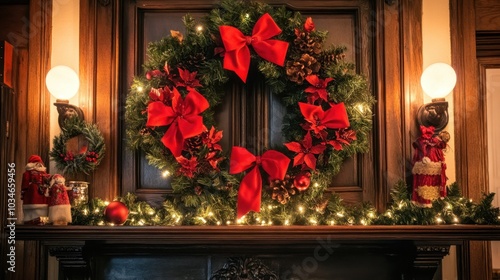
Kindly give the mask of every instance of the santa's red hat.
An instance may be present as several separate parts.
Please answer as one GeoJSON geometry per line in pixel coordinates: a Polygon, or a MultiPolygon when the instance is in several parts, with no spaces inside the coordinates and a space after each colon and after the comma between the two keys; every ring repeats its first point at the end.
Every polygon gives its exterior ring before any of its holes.
{"type": "Polygon", "coordinates": [[[43,165],[43,162],[40,156],[36,155],[31,155],[29,158],[28,162],[31,163],[42,163],[43,165]]]}

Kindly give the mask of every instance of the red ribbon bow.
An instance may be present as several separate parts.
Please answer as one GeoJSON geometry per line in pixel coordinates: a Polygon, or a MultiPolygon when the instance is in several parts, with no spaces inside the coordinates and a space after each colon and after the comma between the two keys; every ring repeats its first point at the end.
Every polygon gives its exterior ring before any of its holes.
{"type": "Polygon", "coordinates": [[[255,164],[254,168],[245,175],[240,184],[238,195],[237,208],[237,218],[239,219],[247,213],[252,210],[256,212],[260,212],[262,180],[259,168],[259,164],[269,174],[269,178],[272,180],[278,179],[283,180],[286,174],[290,159],[280,152],[273,150],[269,150],[263,153],[260,157],[256,157],[246,149],[242,147],[233,147],[231,153],[229,174],[236,174],[244,171],[251,167],[255,164]]]}
{"type": "Polygon", "coordinates": [[[284,65],[287,50],[289,44],[284,41],[269,39],[274,36],[279,35],[282,31],[274,21],[270,15],[266,12],[256,23],[252,32],[252,36],[246,36],[239,30],[232,26],[219,26],[222,41],[226,50],[223,63],[224,69],[231,70],[235,72],[240,77],[242,81],[246,83],[246,81],[250,65],[250,51],[247,45],[252,45],[256,53],[264,59],[280,66],[284,65]]]}
{"type": "Polygon", "coordinates": [[[203,122],[203,118],[199,115],[209,107],[208,101],[199,93],[192,88],[183,100],[176,88],[173,88],[172,106],[167,106],[161,101],[156,101],[149,104],[147,109],[148,115],[146,126],[170,126],[164,135],[161,140],[165,147],[169,149],[176,158],[180,156],[183,148],[185,139],[201,134],[204,130],[203,122]]]}

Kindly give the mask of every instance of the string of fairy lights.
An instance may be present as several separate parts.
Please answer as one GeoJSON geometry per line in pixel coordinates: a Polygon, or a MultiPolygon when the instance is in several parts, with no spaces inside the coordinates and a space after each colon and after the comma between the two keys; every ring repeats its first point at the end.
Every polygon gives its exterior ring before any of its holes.
{"type": "MultiPolygon", "coordinates": [[[[457,184],[452,184],[449,188],[450,195],[444,198],[436,200],[431,208],[422,208],[414,205],[409,198],[406,185],[399,183],[392,191],[391,195],[393,203],[382,213],[378,213],[374,207],[366,203],[354,206],[345,205],[337,195],[332,195],[326,209],[312,209],[299,204],[295,212],[283,213],[279,211],[280,205],[275,205],[263,203],[259,214],[252,212],[237,220],[234,213],[230,213],[226,216],[222,216],[213,211],[210,206],[194,215],[190,212],[186,212],[166,200],[162,208],[156,208],[143,201],[138,201],[136,196],[130,193],[116,199],[124,203],[129,213],[124,225],[133,226],[154,226],[207,225],[217,226],[250,225],[268,226],[281,225],[285,226],[298,225],[316,226],[359,225],[363,226],[378,225],[432,225],[455,224],[488,224],[493,225],[500,224],[500,213],[499,208],[492,205],[494,194],[484,195],[483,199],[477,203],[472,200],[461,196],[457,184]]],[[[88,203],[72,207],[73,225],[89,225],[106,226],[115,225],[106,222],[104,211],[110,202],[95,197],[88,203]]]]}

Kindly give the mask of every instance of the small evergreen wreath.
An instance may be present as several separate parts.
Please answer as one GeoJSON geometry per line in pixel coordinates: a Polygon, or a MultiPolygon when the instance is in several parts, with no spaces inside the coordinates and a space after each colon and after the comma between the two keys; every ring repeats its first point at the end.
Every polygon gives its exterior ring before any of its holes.
{"type": "Polygon", "coordinates": [[[96,169],[105,155],[105,147],[104,138],[98,128],[97,125],[88,123],[76,117],[72,117],[65,121],[61,134],[53,139],[53,148],[50,152],[51,159],[55,161],[57,168],[65,174],[69,174],[74,175],[80,173],[88,174],[96,169]],[[68,151],[67,146],[67,142],[71,139],[80,135],[83,135],[87,143],[81,147],[79,152],[68,151]]]}

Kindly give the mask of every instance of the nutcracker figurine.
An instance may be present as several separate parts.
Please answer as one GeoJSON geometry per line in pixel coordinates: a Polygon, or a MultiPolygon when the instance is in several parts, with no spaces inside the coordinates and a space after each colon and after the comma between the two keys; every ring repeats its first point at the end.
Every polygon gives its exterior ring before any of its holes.
{"type": "Polygon", "coordinates": [[[434,200],[447,195],[446,184],[447,179],[445,171],[446,167],[443,150],[447,147],[447,143],[449,140],[449,134],[446,132],[441,132],[438,137],[434,135],[435,128],[431,127],[419,126],[422,134],[413,144],[414,151],[412,172],[413,176],[413,181],[412,202],[417,205],[423,207],[431,207],[434,200]]]}
{"type": "Polygon", "coordinates": [[[72,222],[71,211],[71,207],[69,198],[67,190],[70,189],[65,186],[65,179],[62,175],[58,174],[54,174],[50,182],[50,187],[47,191],[45,195],[49,197],[49,206],[48,210],[49,220],[53,225],[66,225],[72,222]]]}
{"type": "Polygon", "coordinates": [[[48,216],[48,201],[44,194],[48,186],[48,181],[51,175],[46,173],[46,168],[40,156],[36,155],[31,155],[25,168],[26,171],[23,174],[21,188],[21,198],[23,202],[23,206],[24,222],[37,224],[41,222],[41,218],[48,216]]]}

